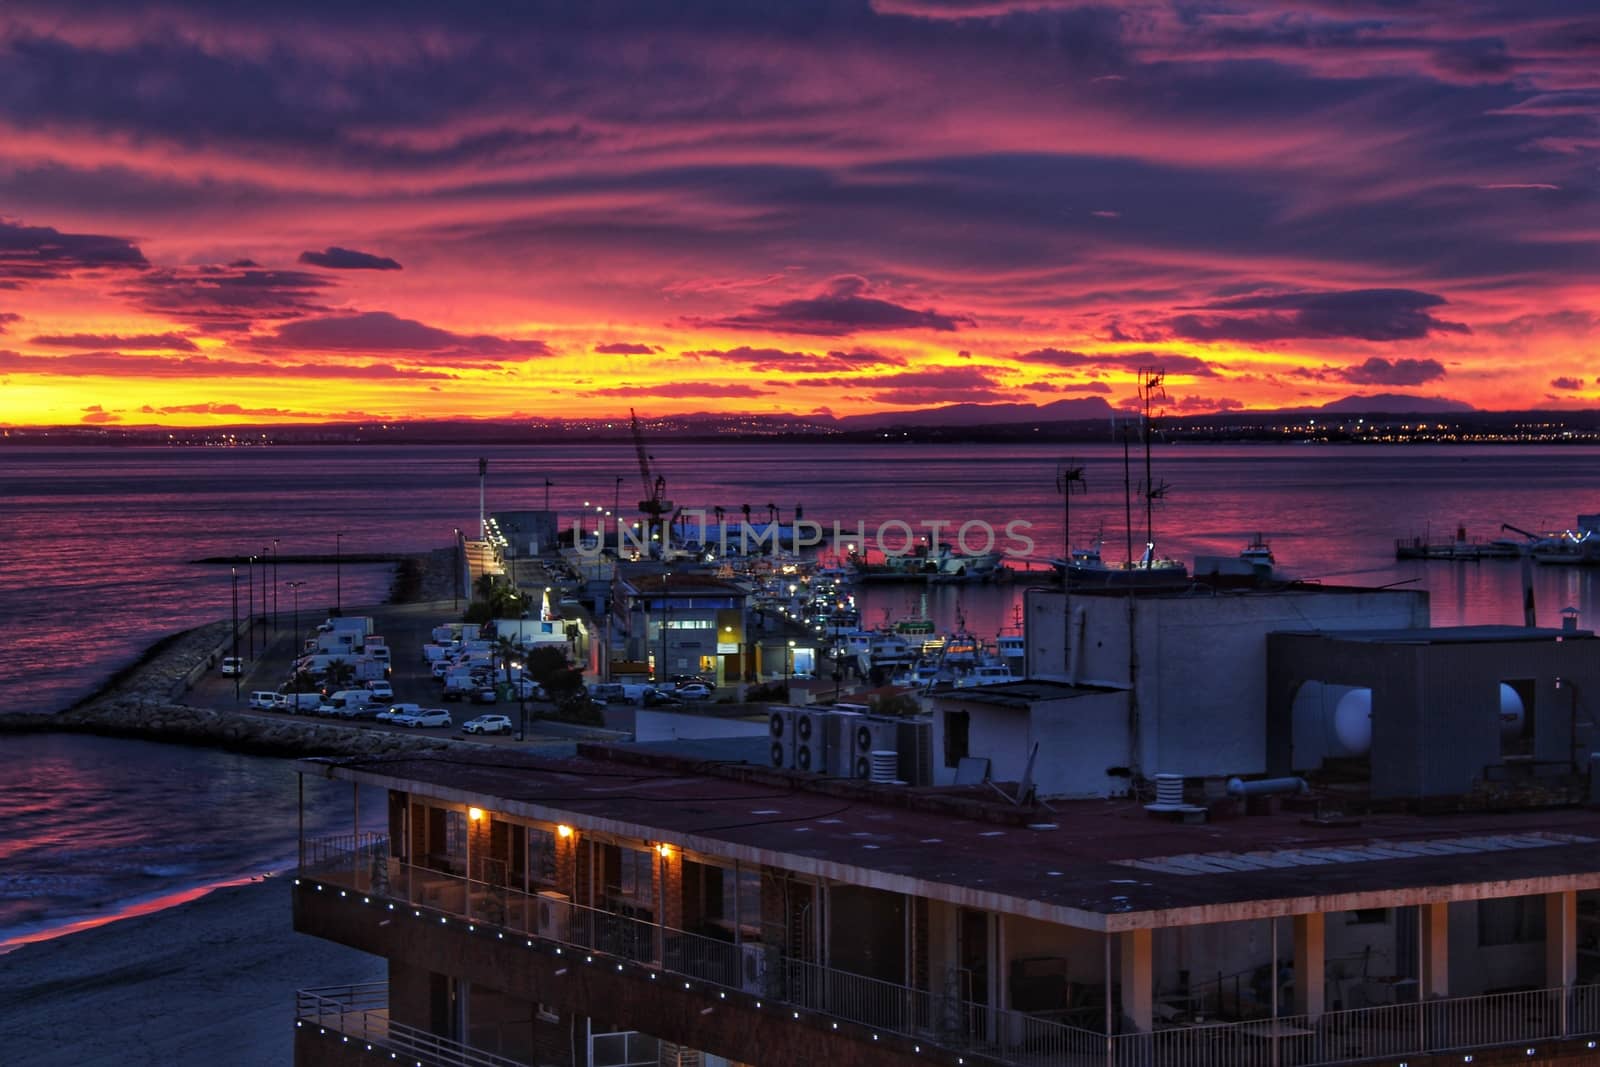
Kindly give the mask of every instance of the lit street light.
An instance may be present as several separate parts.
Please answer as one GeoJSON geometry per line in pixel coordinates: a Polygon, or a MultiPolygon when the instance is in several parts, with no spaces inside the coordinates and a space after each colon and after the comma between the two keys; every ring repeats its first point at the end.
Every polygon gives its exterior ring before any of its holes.
{"type": "Polygon", "coordinates": [[[336,607],[335,616],[342,615],[342,591],[341,568],[341,549],[342,531],[335,531],[336,545],[336,607]]]}
{"type": "Polygon", "coordinates": [[[793,674],[793,665],[795,644],[795,640],[791,639],[787,641],[786,660],[786,688],[792,682],[793,674]]]}
{"type": "Polygon", "coordinates": [[[284,583],[285,586],[291,589],[293,601],[293,624],[294,654],[297,658],[300,651],[298,621],[298,593],[300,588],[307,584],[303,579],[284,583]]]}

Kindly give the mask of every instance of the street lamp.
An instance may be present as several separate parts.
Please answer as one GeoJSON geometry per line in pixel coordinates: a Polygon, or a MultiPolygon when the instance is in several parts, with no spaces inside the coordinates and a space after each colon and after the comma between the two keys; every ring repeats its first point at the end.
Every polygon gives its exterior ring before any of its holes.
{"type": "Polygon", "coordinates": [[[235,697],[237,702],[240,696],[241,673],[239,669],[238,646],[238,611],[237,582],[237,566],[230,566],[232,595],[232,619],[233,623],[232,638],[232,657],[235,669],[235,697]]]}
{"type": "Polygon", "coordinates": [[[252,555],[246,558],[249,568],[247,573],[248,599],[248,610],[246,618],[246,625],[251,659],[255,659],[254,635],[253,626],[255,581],[254,574],[254,566],[256,557],[252,555]]]}
{"type": "Polygon", "coordinates": [[[293,625],[294,653],[297,658],[300,651],[298,623],[298,593],[300,588],[307,584],[303,579],[284,583],[286,587],[291,589],[293,601],[293,625]]]}
{"type": "Polygon", "coordinates": [[[791,639],[787,641],[786,660],[786,688],[792,682],[793,674],[793,665],[795,644],[795,640],[791,639]]]}
{"type": "Polygon", "coordinates": [[[272,576],[273,584],[272,611],[273,617],[272,628],[275,636],[279,628],[277,595],[278,575],[278,556],[279,538],[274,538],[272,542],[272,576]]]}
{"type": "Polygon", "coordinates": [[[342,531],[335,531],[336,545],[336,615],[342,615],[342,604],[341,549],[342,531]]]}
{"type": "Polygon", "coordinates": [[[461,590],[461,576],[463,567],[462,556],[463,549],[461,532],[460,528],[454,528],[455,544],[454,560],[452,568],[453,578],[454,608],[459,611],[459,601],[461,590]]]}

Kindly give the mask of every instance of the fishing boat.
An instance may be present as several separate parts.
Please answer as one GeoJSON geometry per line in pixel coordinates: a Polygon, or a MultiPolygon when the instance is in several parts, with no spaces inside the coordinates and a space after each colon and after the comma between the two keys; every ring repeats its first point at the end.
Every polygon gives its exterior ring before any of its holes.
{"type": "Polygon", "coordinates": [[[1257,567],[1271,568],[1276,562],[1270,546],[1264,541],[1262,534],[1257,533],[1254,538],[1239,554],[1239,558],[1243,561],[1257,567]]]}

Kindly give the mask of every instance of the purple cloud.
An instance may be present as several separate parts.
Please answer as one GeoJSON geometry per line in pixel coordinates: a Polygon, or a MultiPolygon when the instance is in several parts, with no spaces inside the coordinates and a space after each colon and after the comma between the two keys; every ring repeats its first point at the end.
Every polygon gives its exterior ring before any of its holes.
{"type": "Polygon", "coordinates": [[[0,219],[0,288],[17,289],[28,283],[65,278],[74,274],[112,270],[145,270],[150,265],[138,246],[123,238],[93,234],[64,233],[52,227],[25,225],[19,222],[0,219]]]}
{"type": "Polygon", "coordinates": [[[330,269],[345,270],[402,270],[402,265],[395,259],[374,254],[335,246],[331,246],[320,252],[312,251],[302,252],[298,258],[299,263],[330,269]]]}
{"type": "Polygon", "coordinates": [[[269,337],[256,339],[256,344],[264,348],[330,352],[379,353],[396,351],[423,352],[438,356],[465,359],[527,358],[552,355],[552,349],[542,340],[504,338],[490,335],[465,335],[396,316],[388,312],[376,311],[308,319],[285,324],[269,337]]]}
{"type": "Polygon", "coordinates": [[[870,288],[866,279],[856,275],[844,275],[830,279],[816,296],[770,304],[759,304],[744,312],[718,319],[695,320],[696,325],[826,336],[841,336],[859,332],[916,329],[952,332],[963,326],[975,326],[977,322],[968,316],[947,314],[931,309],[918,310],[866,295],[870,288]]]}
{"type": "Polygon", "coordinates": [[[1432,359],[1416,359],[1404,358],[1391,361],[1375,356],[1358,365],[1334,372],[1334,376],[1350,383],[1393,386],[1410,386],[1422,384],[1445,376],[1447,372],[1443,365],[1432,359]]]}
{"type": "Polygon", "coordinates": [[[30,343],[41,346],[88,350],[122,349],[196,352],[200,349],[191,339],[183,335],[169,332],[160,334],[119,335],[99,334],[44,335],[32,337],[30,343]]]}
{"type": "Polygon", "coordinates": [[[1433,318],[1428,309],[1447,303],[1441,296],[1406,289],[1368,289],[1337,292],[1305,292],[1250,296],[1206,304],[1201,310],[1228,314],[1186,314],[1169,319],[1166,324],[1175,336],[1198,341],[1230,341],[1259,342],[1298,339],[1346,338],[1373,341],[1417,340],[1435,333],[1471,333],[1466,325],[1433,318]],[[1232,315],[1236,312],[1263,312],[1267,314],[1232,315]]]}
{"type": "Polygon", "coordinates": [[[596,354],[617,355],[642,355],[653,354],[659,350],[655,347],[647,344],[622,342],[613,342],[594,346],[593,350],[596,354]]]}

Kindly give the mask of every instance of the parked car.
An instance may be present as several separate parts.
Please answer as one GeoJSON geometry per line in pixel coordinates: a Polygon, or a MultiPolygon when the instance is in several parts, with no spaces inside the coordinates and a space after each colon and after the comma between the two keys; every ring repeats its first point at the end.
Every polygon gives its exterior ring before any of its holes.
{"type": "Polygon", "coordinates": [[[670,676],[669,681],[674,687],[680,690],[686,685],[699,684],[704,685],[707,689],[715,691],[716,687],[715,682],[702,675],[691,675],[679,674],[670,676]]]}
{"type": "Polygon", "coordinates": [[[377,721],[392,721],[400,716],[413,714],[422,710],[420,705],[412,703],[396,703],[377,715],[377,721]]]}
{"type": "Polygon", "coordinates": [[[642,702],[644,706],[649,707],[667,705],[676,705],[684,703],[685,699],[676,692],[672,691],[656,689],[646,689],[642,695],[642,702]]]}
{"type": "Polygon", "coordinates": [[[276,704],[277,693],[273,691],[251,691],[248,701],[248,706],[255,709],[267,710],[273,708],[276,704]]]}
{"type": "Polygon", "coordinates": [[[683,700],[692,701],[701,701],[710,699],[713,691],[703,683],[696,682],[680,685],[675,691],[675,695],[683,700]]]}
{"type": "Polygon", "coordinates": [[[366,682],[366,687],[376,701],[390,702],[394,699],[394,694],[391,683],[385,680],[374,680],[366,682]]]}
{"type": "Polygon", "coordinates": [[[498,694],[495,688],[486,686],[475,690],[472,692],[472,702],[479,704],[495,704],[498,700],[498,694]]]}
{"type": "Polygon", "coordinates": [[[546,693],[541,685],[529,678],[520,678],[513,683],[512,690],[514,696],[520,699],[529,699],[542,700],[546,699],[546,693]]]}
{"type": "Polygon", "coordinates": [[[514,728],[509,716],[494,714],[479,716],[464,723],[462,727],[463,732],[470,734],[509,734],[514,728]]]}
{"type": "Polygon", "coordinates": [[[238,657],[228,656],[222,658],[219,669],[222,674],[230,676],[239,675],[243,673],[243,659],[238,657]]]}
{"type": "Polygon", "coordinates": [[[348,706],[340,711],[340,717],[347,720],[366,721],[376,721],[379,715],[387,711],[386,706],[381,704],[365,704],[361,705],[348,706]]]}
{"type": "Polygon", "coordinates": [[[453,718],[448,710],[440,708],[434,709],[424,709],[414,713],[396,717],[390,720],[393,724],[412,728],[431,727],[440,727],[447,728],[453,725],[453,718]]]}

